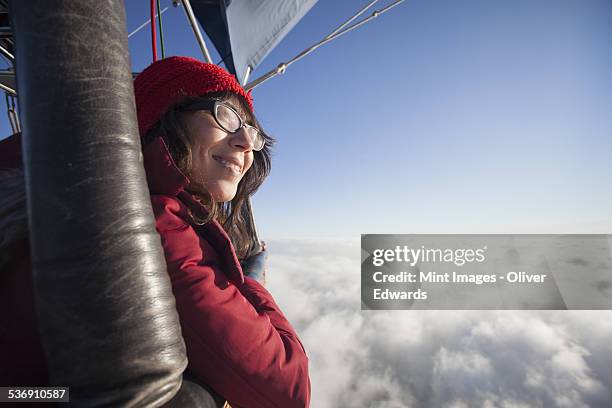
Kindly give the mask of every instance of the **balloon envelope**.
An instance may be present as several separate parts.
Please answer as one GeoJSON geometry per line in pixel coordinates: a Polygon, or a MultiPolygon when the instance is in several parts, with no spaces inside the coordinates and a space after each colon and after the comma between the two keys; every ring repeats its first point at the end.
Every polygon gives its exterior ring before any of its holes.
{"type": "Polygon", "coordinates": [[[249,65],[253,71],[295,25],[314,5],[318,0],[220,0],[216,1],[192,0],[192,6],[195,16],[203,27],[219,53],[229,71],[236,75],[238,79],[242,81],[249,65]]]}

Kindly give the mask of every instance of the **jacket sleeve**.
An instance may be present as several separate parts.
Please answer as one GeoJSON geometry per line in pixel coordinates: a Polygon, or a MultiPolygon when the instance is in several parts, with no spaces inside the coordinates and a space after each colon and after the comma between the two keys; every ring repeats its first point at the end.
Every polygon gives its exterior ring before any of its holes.
{"type": "Polygon", "coordinates": [[[201,381],[210,386],[228,400],[233,407],[256,408],[298,408],[309,407],[310,387],[307,355],[295,331],[285,317],[269,292],[255,280],[247,277],[242,285],[236,285],[228,280],[220,267],[221,263],[214,250],[181,216],[181,204],[176,199],[166,196],[152,196],[153,207],[167,262],[189,360],[188,370],[201,381]]]}

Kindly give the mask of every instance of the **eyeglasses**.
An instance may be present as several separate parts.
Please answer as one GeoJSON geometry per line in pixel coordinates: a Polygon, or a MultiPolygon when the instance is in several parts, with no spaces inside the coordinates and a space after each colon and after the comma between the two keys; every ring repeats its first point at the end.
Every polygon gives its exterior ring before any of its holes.
{"type": "Polygon", "coordinates": [[[258,151],[262,150],[265,144],[265,140],[263,134],[258,128],[245,123],[244,119],[240,116],[236,110],[229,105],[219,100],[200,100],[180,110],[185,111],[192,111],[205,110],[211,112],[219,126],[227,132],[232,134],[238,132],[243,126],[253,145],[253,150],[258,151]]]}

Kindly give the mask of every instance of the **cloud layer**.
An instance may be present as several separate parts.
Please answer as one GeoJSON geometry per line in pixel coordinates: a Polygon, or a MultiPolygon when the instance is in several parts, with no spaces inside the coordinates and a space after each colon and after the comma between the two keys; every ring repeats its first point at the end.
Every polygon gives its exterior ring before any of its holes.
{"type": "Polygon", "coordinates": [[[313,393],[312,408],[343,407],[351,408],[448,407],[520,408],[525,407],[612,407],[612,311],[360,311],[360,246],[358,240],[304,240],[268,241],[270,253],[268,287],[300,334],[309,355],[313,393]]]}

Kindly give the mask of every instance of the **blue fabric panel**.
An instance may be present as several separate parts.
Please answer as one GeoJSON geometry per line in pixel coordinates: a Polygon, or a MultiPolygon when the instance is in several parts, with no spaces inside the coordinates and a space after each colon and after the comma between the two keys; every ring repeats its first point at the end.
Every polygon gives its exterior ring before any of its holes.
{"type": "Polygon", "coordinates": [[[220,0],[216,1],[204,0],[192,0],[191,4],[197,18],[223,59],[225,66],[241,80],[249,65],[254,70],[272,50],[309,10],[318,0],[220,0]]]}

